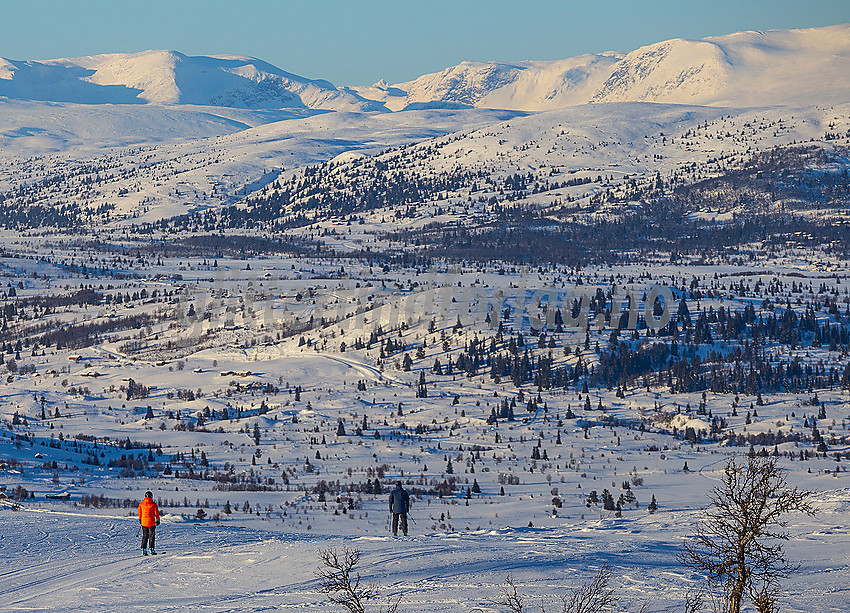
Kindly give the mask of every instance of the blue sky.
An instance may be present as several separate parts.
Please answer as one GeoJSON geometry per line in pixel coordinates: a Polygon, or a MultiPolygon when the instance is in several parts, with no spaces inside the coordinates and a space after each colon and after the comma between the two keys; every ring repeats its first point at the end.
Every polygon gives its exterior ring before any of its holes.
{"type": "Polygon", "coordinates": [[[610,0],[604,1],[544,0],[454,0],[386,0],[276,0],[135,0],[29,0],[0,3],[0,56],[12,59],[44,59],[114,52],[133,52],[154,48],[175,49],[191,55],[224,53],[255,56],[301,76],[328,79],[338,85],[370,84],[382,78],[397,83],[466,60],[558,59],[587,52],[628,49],[674,37],[698,38],[743,30],[808,27],[850,22],[850,0],[610,0]]]}

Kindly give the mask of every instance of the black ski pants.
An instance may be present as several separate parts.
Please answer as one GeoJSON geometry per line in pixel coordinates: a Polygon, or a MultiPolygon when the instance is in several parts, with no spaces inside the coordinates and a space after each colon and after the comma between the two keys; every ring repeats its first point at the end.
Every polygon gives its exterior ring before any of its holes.
{"type": "Polygon", "coordinates": [[[393,513],[392,526],[392,531],[394,535],[398,532],[399,522],[401,525],[401,529],[405,536],[408,532],[408,528],[407,513],[393,513]]]}
{"type": "Polygon", "coordinates": [[[156,526],[144,527],[143,525],[142,530],[142,539],[141,548],[144,549],[148,548],[153,549],[155,548],[155,532],[156,526]]]}

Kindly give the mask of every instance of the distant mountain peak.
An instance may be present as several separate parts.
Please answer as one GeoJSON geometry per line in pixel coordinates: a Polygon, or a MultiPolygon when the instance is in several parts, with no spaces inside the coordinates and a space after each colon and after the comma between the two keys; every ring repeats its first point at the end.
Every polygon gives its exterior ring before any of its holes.
{"type": "Polygon", "coordinates": [[[653,101],[669,101],[691,103],[700,103],[725,87],[729,77],[729,65],[722,47],[709,41],[694,41],[678,38],[642,47],[626,55],[614,68],[610,75],[589,101],[594,102],[653,101]]]}
{"type": "Polygon", "coordinates": [[[38,62],[28,61],[0,60],[0,96],[17,99],[83,103],[87,104],[106,103],[121,104],[132,103],[173,105],[184,104],[226,106],[241,108],[313,108],[327,110],[384,110],[380,104],[363,98],[352,92],[339,90],[326,80],[313,80],[289,73],[256,58],[230,55],[212,56],[189,56],[173,50],[148,50],[136,53],[116,53],[38,62]]]}
{"type": "Polygon", "coordinates": [[[750,31],[696,40],[676,38],[647,45],[628,53],[588,54],[554,61],[492,62],[463,61],[456,65],[405,83],[377,88],[349,88],[394,110],[405,108],[412,104],[459,103],[481,107],[541,111],[588,103],[639,101],[684,104],[735,106],[799,105],[850,100],[850,24],[807,29],[750,31]]]}

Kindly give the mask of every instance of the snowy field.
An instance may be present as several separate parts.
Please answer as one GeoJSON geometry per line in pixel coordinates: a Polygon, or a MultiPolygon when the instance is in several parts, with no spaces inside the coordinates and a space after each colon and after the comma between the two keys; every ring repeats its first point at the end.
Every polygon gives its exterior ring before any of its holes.
{"type": "MultiPolygon", "coordinates": [[[[136,520],[45,510],[2,512],[0,609],[4,611],[185,611],[264,611],[273,610],[334,611],[316,591],[317,550],[332,547],[360,548],[364,556],[360,568],[364,579],[381,584],[384,595],[404,594],[400,611],[469,611],[478,606],[487,611],[499,610],[487,601],[497,598],[507,576],[511,576],[524,594],[541,598],[559,594],[592,577],[604,563],[614,572],[614,584],[626,610],[635,610],[646,601],[650,611],[682,611],[680,600],[697,581],[676,560],[686,528],[700,516],[699,511],[674,511],[622,520],[605,519],[555,528],[506,528],[454,534],[428,533],[399,538],[350,534],[316,536],[165,520],[158,530],[159,557],[141,558],[136,547],[136,520]]],[[[783,611],[846,612],[849,596],[846,581],[850,532],[844,519],[849,509],[848,488],[821,493],[818,498],[824,512],[814,521],[792,524],[791,555],[802,566],[797,576],[787,583],[787,596],[782,599],[783,611]]]]}

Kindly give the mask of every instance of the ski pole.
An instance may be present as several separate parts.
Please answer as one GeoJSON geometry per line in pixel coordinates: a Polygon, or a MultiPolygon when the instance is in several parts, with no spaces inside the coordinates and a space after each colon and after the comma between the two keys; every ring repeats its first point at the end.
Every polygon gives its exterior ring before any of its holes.
{"type": "Polygon", "coordinates": [[[141,525],[140,525],[137,531],[137,533],[136,537],[138,537],[141,531],[141,525]]]}

